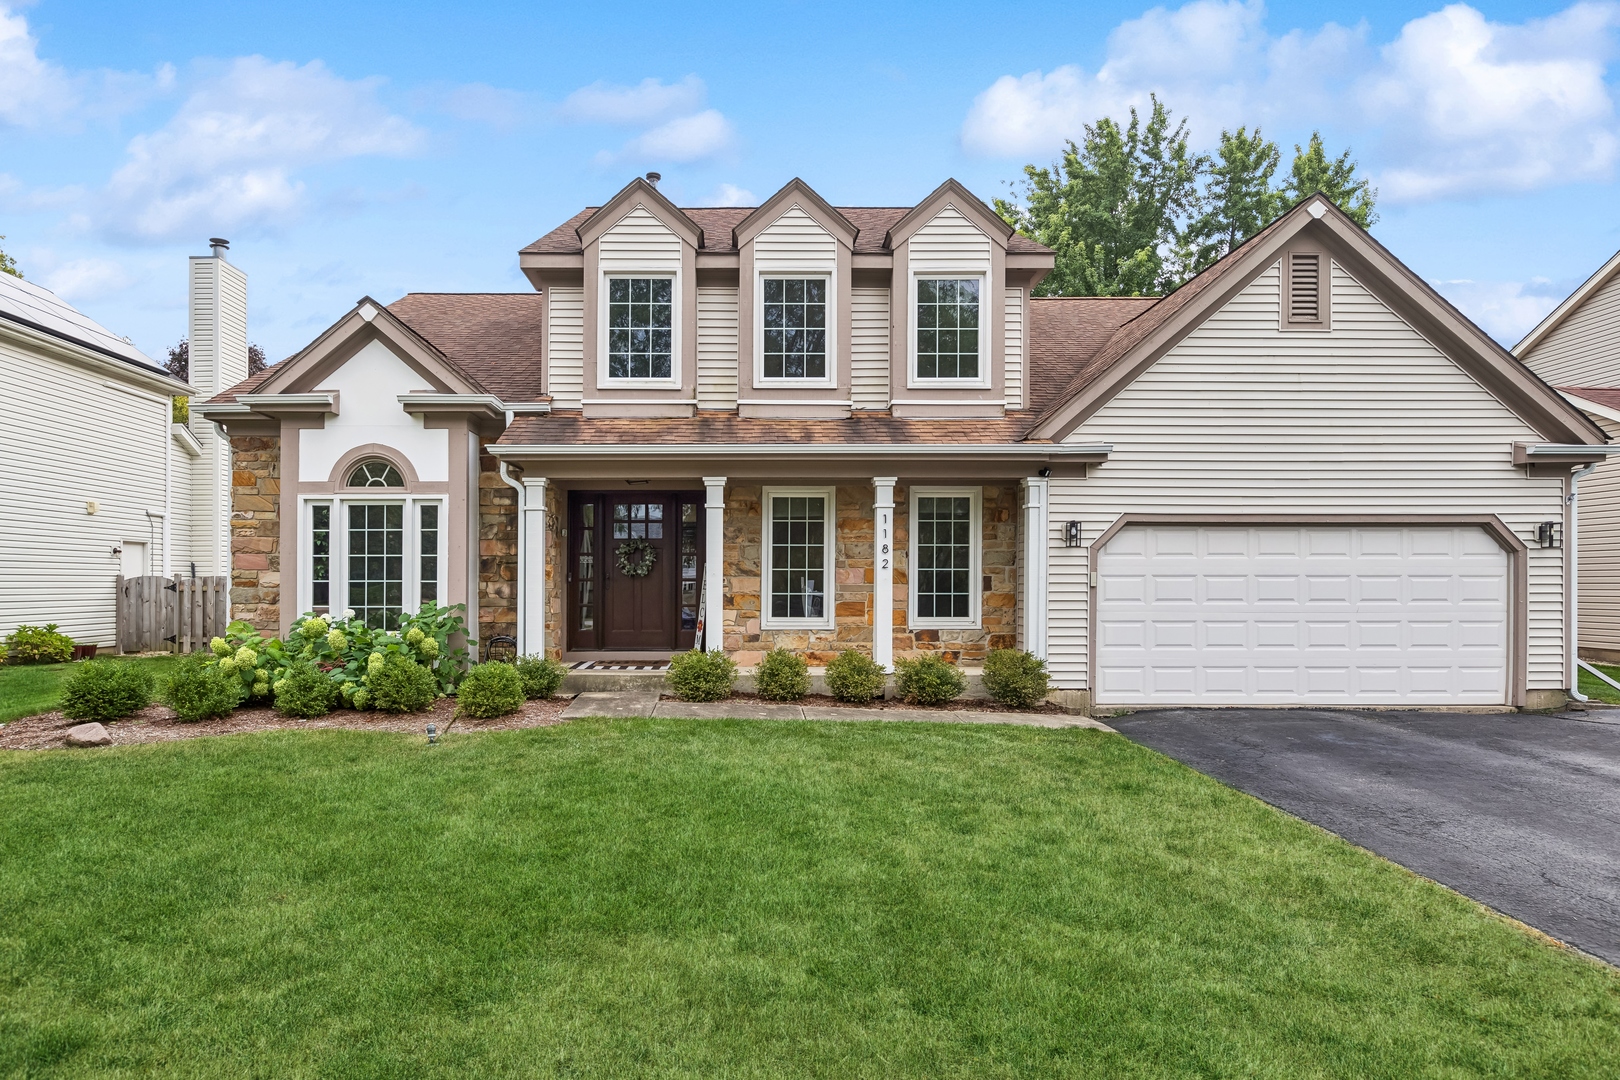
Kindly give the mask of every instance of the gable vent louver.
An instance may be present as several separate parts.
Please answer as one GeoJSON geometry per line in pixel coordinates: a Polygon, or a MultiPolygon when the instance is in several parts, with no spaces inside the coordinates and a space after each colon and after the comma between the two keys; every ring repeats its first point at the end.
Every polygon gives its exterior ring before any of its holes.
{"type": "Polygon", "coordinates": [[[1289,257],[1289,310],[1288,317],[1290,322],[1321,322],[1321,255],[1314,253],[1291,253],[1289,257]]]}

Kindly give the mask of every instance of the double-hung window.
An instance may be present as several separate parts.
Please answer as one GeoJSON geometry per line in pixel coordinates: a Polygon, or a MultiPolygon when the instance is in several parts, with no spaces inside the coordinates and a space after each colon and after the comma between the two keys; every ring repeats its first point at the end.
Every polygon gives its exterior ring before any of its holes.
{"type": "Polygon", "coordinates": [[[982,600],[980,579],[981,517],[980,490],[972,488],[913,488],[910,507],[911,625],[918,627],[978,627],[982,600]]]}
{"type": "Polygon", "coordinates": [[[439,602],[443,594],[443,496],[421,497],[410,493],[397,469],[389,463],[374,459],[354,467],[337,495],[304,501],[299,611],[338,612],[351,608],[355,616],[374,628],[396,630],[403,615],[416,612],[423,603],[439,602]]]}
{"type": "Polygon", "coordinates": [[[981,378],[981,305],[983,279],[975,277],[917,277],[916,282],[916,376],[919,380],[966,381],[978,382],[981,378]]]}
{"type": "Polygon", "coordinates": [[[823,628],[833,626],[834,494],[831,488],[767,488],[764,493],[764,625],[768,627],[800,627],[823,628]]]}
{"type": "Polygon", "coordinates": [[[820,277],[765,277],[761,279],[762,376],[771,380],[826,380],[828,372],[827,297],[828,279],[820,277]]]}
{"type": "Polygon", "coordinates": [[[607,277],[607,344],[608,376],[609,380],[670,380],[674,374],[674,283],[671,277],[607,277]]]}

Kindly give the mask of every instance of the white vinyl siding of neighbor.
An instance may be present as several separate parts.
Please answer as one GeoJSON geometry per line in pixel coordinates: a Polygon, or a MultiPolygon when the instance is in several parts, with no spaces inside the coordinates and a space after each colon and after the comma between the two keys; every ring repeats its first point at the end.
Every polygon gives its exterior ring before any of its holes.
{"type": "Polygon", "coordinates": [[[857,288],[852,289],[851,344],[852,399],[854,410],[881,410],[889,407],[890,369],[890,290],[886,288],[857,288]]]}
{"type": "MultiPolygon", "coordinates": [[[[125,542],[145,544],[150,573],[162,572],[166,461],[174,455],[171,502],[189,499],[187,457],[172,441],[169,397],[124,384],[109,373],[37,353],[9,339],[0,339],[0,382],[8,389],[0,398],[0,444],[6,448],[0,472],[0,637],[21,624],[55,623],[78,642],[114,645],[114,589],[122,564],[114,549],[125,542]],[[96,514],[86,513],[90,501],[98,503],[96,514]]],[[[179,573],[191,558],[186,536],[170,534],[175,546],[170,568],[179,573]]]]}
{"type": "Polygon", "coordinates": [[[1592,294],[1545,338],[1521,358],[1543,380],[1555,386],[1610,387],[1620,385],[1620,274],[1616,274],[1592,294]]]}
{"type": "MultiPolygon", "coordinates": [[[[1620,461],[1610,459],[1581,481],[1578,490],[1579,607],[1578,612],[1579,643],[1582,650],[1603,650],[1608,660],[1620,660],[1620,461]]],[[[1620,422],[1604,417],[1592,416],[1612,440],[1620,441],[1620,422]]]]}
{"type": "Polygon", "coordinates": [[[582,404],[584,376],[584,290],[579,287],[553,287],[548,290],[547,312],[548,320],[547,334],[548,386],[554,409],[580,409],[582,404]]]}
{"type": "Polygon", "coordinates": [[[1529,546],[1529,689],[1564,687],[1563,550],[1535,547],[1537,523],[1564,520],[1561,478],[1527,478],[1511,464],[1511,444],[1541,437],[1336,264],[1331,265],[1333,324],[1332,332],[1306,335],[1279,332],[1279,275],[1274,265],[1074,431],[1068,441],[1113,444],[1111,457],[1082,480],[1051,480],[1049,665],[1058,688],[1088,688],[1089,548],[1062,546],[1064,522],[1079,520],[1087,546],[1122,514],[1379,514],[1383,515],[1496,514],[1529,546]]]}
{"type": "Polygon", "coordinates": [[[422,378],[380,340],[373,340],[322,381],[322,388],[339,391],[339,415],[327,418],[323,427],[299,429],[299,482],[319,484],[328,480],[339,459],[355,447],[373,443],[388,447],[406,456],[421,482],[445,482],[449,480],[449,430],[425,427],[422,417],[404,412],[397,396],[421,389],[422,378]]]}
{"type": "Polygon", "coordinates": [[[1020,287],[1006,290],[1005,301],[1004,359],[1005,367],[1004,380],[1006,409],[1021,409],[1023,405],[1024,365],[1023,317],[1025,292],[1020,287]]]}
{"type": "MultiPolygon", "coordinates": [[[[243,380],[248,374],[247,343],[247,278],[242,271],[222,258],[212,256],[189,259],[189,378],[199,400],[205,400],[243,380]]],[[[191,465],[193,510],[190,538],[199,574],[226,574],[230,564],[230,455],[228,443],[220,437],[214,424],[195,414],[188,424],[203,453],[191,465]]]]}
{"type": "Polygon", "coordinates": [[[733,287],[699,287],[697,296],[698,320],[697,334],[698,346],[697,396],[699,409],[728,410],[738,408],[738,290],[733,287]]]}

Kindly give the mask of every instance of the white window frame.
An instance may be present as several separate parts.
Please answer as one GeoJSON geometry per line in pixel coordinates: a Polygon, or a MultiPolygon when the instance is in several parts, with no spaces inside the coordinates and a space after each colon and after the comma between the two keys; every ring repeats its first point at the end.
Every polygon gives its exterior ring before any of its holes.
{"type": "Polygon", "coordinates": [[[835,495],[836,489],[830,486],[766,487],[762,490],[761,522],[761,629],[833,629],[836,619],[836,535],[837,521],[835,495]],[[820,497],[825,499],[824,560],[827,577],[826,609],[822,618],[772,618],[772,607],[771,576],[773,568],[771,534],[773,500],[779,497],[820,497]]]}
{"type": "Polygon", "coordinates": [[[670,270],[630,270],[619,268],[601,271],[597,301],[598,388],[613,388],[679,389],[682,384],[682,358],[681,351],[683,315],[681,274],[670,270]],[[610,282],[613,278],[667,279],[671,281],[671,376],[665,379],[651,378],[615,378],[610,375],[609,337],[610,282]]]}
{"type": "Polygon", "coordinates": [[[991,369],[995,353],[991,339],[991,313],[994,299],[991,295],[991,275],[987,269],[924,269],[912,268],[909,272],[907,389],[950,388],[984,389],[992,386],[991,369]],[[923,378],[918,373],[918,279],[978,279],[980,283],[979,374],[976,378],[923,378]]]}
{"type": "Polygon", "coordinates": [[[982,512],[982,487],[914,487],[910,489],[907,526],[908,538],[908,561],[907,565],[908,597],[907,613],[909,627],[917,629],[979,629],[982,625],[982,559],[983,537],[982,512]],[[965,618],[922,618],[917,615],[918,587],[918,500],[925,497],[968,497],[970,501],[970,570],[969,575],[970,615],[965,618]]]}
{"type": "Polygon", "coordinates": [[[753,331],[754,383],[755,387],[836,387],[838,370],[837,314],[838,310],[837,274],[826,269],[788,270],[773,268],[756,271],[754,286],[754,327],[753,331]],[[826,282],[826,342],[826,375],[821,378],[769,377],[764,375],[763,326],[764,291],[763,284],[766,279],[818,279],[826,282]]]}
{"type": "Polygon", "coordinates": [[[347,594],[348,537],[347,506],[358,504],[395,504],[404,506],[406,522],[403,553],[405,574],[402,591],[402,609],[408,613],[416,613],[421,607],[420,550],[420,507],[425,504],[439,505],[438,605],[446,605],[449,522],[447,497],[440,495],[417,496],[405,494],[389,496],[381,494],[391,489],[376,488],[377,496],[368,496],[355,492],[336,495],[305,496],[300,499],[299,521],[300,525],[298,583],[299,610],[294,613],[295,618],[313,609],[313,508],[318,505],[331,506],[330,593],[329,613],[340,615],[348,609],[347,594]]]}

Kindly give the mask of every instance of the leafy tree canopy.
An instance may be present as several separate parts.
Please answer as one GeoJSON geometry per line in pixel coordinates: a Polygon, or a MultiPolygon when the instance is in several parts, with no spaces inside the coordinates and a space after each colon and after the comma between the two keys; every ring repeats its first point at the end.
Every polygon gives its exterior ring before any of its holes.
{"type": "Polygon", "coordinates": [[[1293,205],[1302,199],[1318,192],[1323,193],[1365,230],[1378,220],[1374,210],[1377,194],[1368,179],[1356,177],[1357,163],[1351,160],[1351,151],[1347,149],[1335,159],[1328,159],[1319,130],[1313,132],[1307,147],[1302,149],[1297,143],[1291,173],[1283,189],[1286,205],[1293,205]]]}
{"type": "MultiPolygon", "coordinates": [[[[189,382],[189,339],[183,338],[168,349],[165,370],[172,376],[181,381],[189,382]]],[[[268,366],[267,354],[259,344],[250,344],[248,348],[248,375],[258,374],[268,366]]]]}
{"type": "MultiPolygon", "coordinates": [[[[23,273],[17,265],[14,259],[9,256],[2,250],[0,250],[0,272],[6,273],[20,279],[24,278],[23,273]]],[[[0,234],[0,240],[5,240],[4,236],[0,234]]]]}

